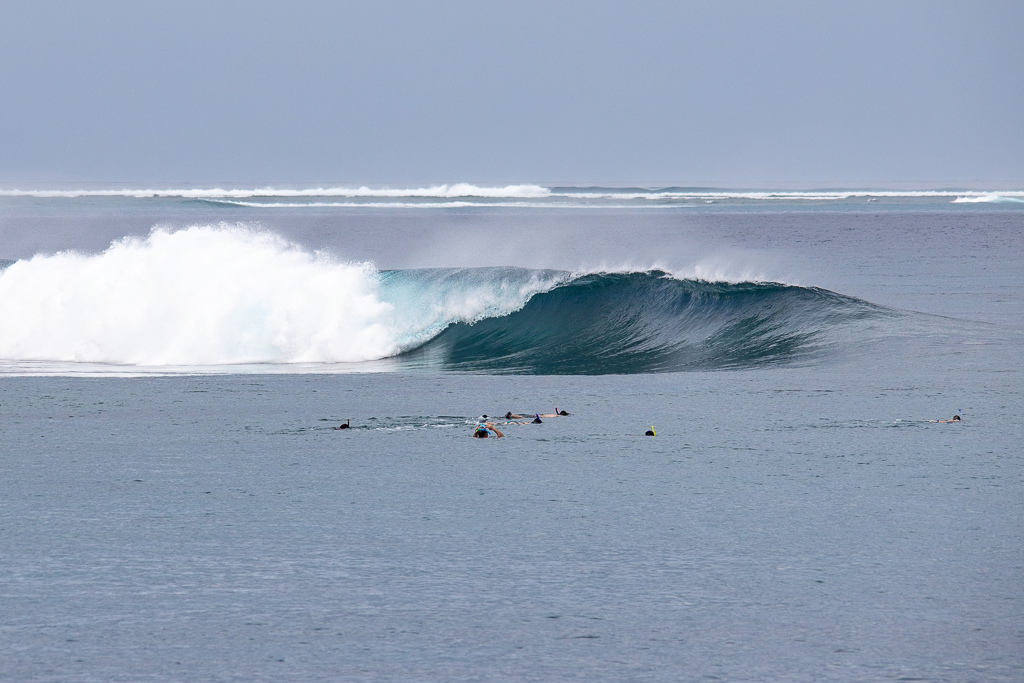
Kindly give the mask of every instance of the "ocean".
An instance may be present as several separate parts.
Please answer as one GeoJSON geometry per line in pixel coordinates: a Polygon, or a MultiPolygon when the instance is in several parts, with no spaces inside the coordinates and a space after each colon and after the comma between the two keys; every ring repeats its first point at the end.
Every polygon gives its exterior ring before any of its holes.
{"type": "Polygon", "coordinates": [[[860,190],[803,192],[449,185],[409,190],[354,188],[0,190],[0,679],[21,681],[534,680],[1019,681],[1024,668],[1024,192],[860,190]],[[485,413],[505,438],[470,438],[485,413]]]}

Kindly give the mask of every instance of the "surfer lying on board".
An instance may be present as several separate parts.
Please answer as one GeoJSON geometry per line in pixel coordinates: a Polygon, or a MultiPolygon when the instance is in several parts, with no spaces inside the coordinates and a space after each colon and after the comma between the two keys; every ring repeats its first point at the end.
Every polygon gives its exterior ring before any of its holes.
{"type": "Polygon", "coordinates": [[[491,434],[488,432],[493,432],[495,438],[501,438],[505,435],[494,427],[493,423],[489,422],[484,423],[482,422],[477,424],[477,426],[472,436],[475,438],[488,438],[491,434]]]}
{"type": "Polygon", "coordinates": [[[556,406],[554,413],[546,414],[539,414],[538,417],[547,418],[563,416],[568,416],[569,414],[567,411],[563,410],[560,411],[556,406]]]}

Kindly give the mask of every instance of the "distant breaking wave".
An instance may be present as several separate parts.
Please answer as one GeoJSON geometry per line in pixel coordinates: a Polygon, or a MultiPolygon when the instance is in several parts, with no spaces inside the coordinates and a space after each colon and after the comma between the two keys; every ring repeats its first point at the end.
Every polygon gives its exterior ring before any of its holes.
{"type": "Polygon", "coordinates": [[[241,199],[258,197],[283,198],[363,197],[368,198],[446,198],[474,197],[495,198],[534,198],[550,196],[550,190],[536,185],[512,185],[501,187],[481,187],[464,183],[410,189],[326,187],[299,189],[277,188],[268,187],[251,189],[198,188],[190,189],[126,189],[66,190],[0,190],[0,196],[26,196],[44,198],[115,197],[148,198],[152,197],[198,199],[241,199]]]}
{"type": "Polygon", "coordinates": [[[954,203],[1015,203],[1024,202],[1024,193],[1004,192],[1000,193],[981,193],[959,196],[954,201],[954,203]]]}
{"type": "Polygon", "coordinates": [[[174,232],[155,230],[146,239],[124,238],[95,256],[65,251],[0,265],[0,359],[6,362],[96,363],[125,368],[177,368],[195,372],[233,364],[316,364],[319,372],[331,365],[393,358],[400,366],[466,372],[588,374],[742,368],[807,361],[838,345],[857,342],[857,334],[890,313],[866,302],[824,290],[776,283],[718,282],[678,278],[662,271],[576,273],[518,268],[431,269],[379,271],[368,263],[346,263],[324,253],[310,252],[269,233],[228,225],[194,227],[174,232]]]}
{"type": "Polygon", "coordinates": [[[80,189],[12,189],[0,190],[0,197],[27,197],[45,199],[118,198],[138,200],[175,199],[254,208],[393,208],[505,206],[533,207],[560,206],[600,206],[604,208],[679,206],[689,202],[706,203],[815,203],[849,201],[949,201],[959,203],[1024,202],[1024,191],[911,190],[876,190],[762,191],[675,187],[657,188],[548,187],[533,184],[523,184],[489,187],[462,183],[415,188],[323,187],[298,189],[267,187],[260,188],[80,189]]]}

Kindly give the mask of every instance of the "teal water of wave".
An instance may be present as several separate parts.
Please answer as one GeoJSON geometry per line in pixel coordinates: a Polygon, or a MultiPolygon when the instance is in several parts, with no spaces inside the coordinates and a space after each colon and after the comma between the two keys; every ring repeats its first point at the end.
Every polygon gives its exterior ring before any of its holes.
{"type": "Polygon", "coordinates": [[[426,343],[402,356],[407,363],[456,371],[526,374],[620,374],[745,368],[810,361],[846,341],[852,344],[864,341],[871,325],[898,315],[895,311],[823,289],[773,283],[727,283],[675,279],[661,272],[586,274],[533,297],[518,311],[469,323],[454,323],[426,343]]]}

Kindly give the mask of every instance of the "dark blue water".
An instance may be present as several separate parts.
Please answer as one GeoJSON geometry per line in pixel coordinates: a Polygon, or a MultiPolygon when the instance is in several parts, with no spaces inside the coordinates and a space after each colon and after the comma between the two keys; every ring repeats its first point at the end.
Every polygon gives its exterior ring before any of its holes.
{"type": "MultiPolygon", "coordinates": [[[[733,283],[710,285],[633,273],[579,284],[591,294],[554,289],[507,317],[449,328],[414,357],[367,367],[388,372],[239,374],[99,377],[5,375],[0,386],[0,678],[12,680],[888,680],[1019,680],[1024,674],[1024,473],[1022,469],[1024,212],[956,205],[940,210],[710,210],[559,212],[519,208],[437,211],[341,209],[241,215],[302,244],[393,268],[512,265],[573,271],[597,263],[723,272],[733,283]],[[556,405],[573,413],[538,425],[504,425],[504,439],[470,439],[477,414],[552,412],[556,405]],[[719,330],[747,319],[768,321],[759,329],[716,338],[719,330]],[[626,328],[635,340],[594,349],[626,328]],[[744,284],[747,272],[788,286],[744,284]],[[729,303],[708,308],[703,286],[729,303]],[[599,360],[619,374],[592,373],[599,360]],[[634,307],[656,315],[629,320],[634,307]],[[349,418],[354,430],[331,429],[349,418]]],[[[65,247],[99,251],[115,236],[145,233],[154,222],[191,222],[179,208],[97,212],[94,206],[9,208],[0,225],[0,257],[14,259],[65,247]]]]}

